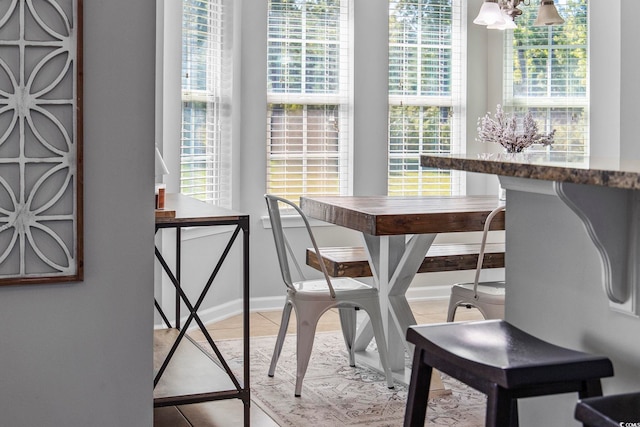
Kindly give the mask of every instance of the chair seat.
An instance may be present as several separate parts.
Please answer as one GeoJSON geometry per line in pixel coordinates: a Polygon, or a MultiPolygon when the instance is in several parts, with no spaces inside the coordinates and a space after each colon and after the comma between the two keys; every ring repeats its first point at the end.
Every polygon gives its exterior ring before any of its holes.
{"type": "Polygon", "coordinates": [[[461,306],[473,307],[477,308],[485,319],[504,319],[505,290],[505,281],[495,281],[493,282],[480,282],[477,286],[477,294],[474,290],[474,283],[461,283],[452,285],[447,316],[447,322],[453,322],[458,307],[461,306]]]}
{"type": "Polygon", "coordinates": [[[589,354],[557,346],[539,339],[502,320],[489,320],[485,321],[451,323],[411,327],[408,331],[407,339],[419,348],[425,349],[426,353],[441,361],[435,368],[445,371],[450,370],[453,377],[457,370],[461,370],[474,377],[481,378],[484,382],[497,384],[503,388],[507,389],[551,383],[596,379],[613,375],[613,368],[608,358],[589,354]]]}
{"type": "MultiPolygon", "coordinates": [[[[348,278],[343,278],[335,279],[330,280],[337,297],[341,299],[352,297],[357,297],[369,294],[373,296],[377,294],[377,289],[373,287],[354,279],[348,278]]],[[[331,299],[327,282],[322,278],[317,280],[308,280],[300,282],[294,282],[295,293],[297,298],[310,299],[320,299],[324,300],[331,299]]]]}
{"type": "Polygon", "coordinates": [[[474,281],[470,283],[459,283],[452,286],[447,315],[447,322],[454,322],[456,312],[459,306],[473,307],[477,308],[485,319],[504,319],[505,291],[505,281],[500,281],[480,282],[480,277],[483,266],[484,257],[486,249],[486,242],[492,219],[499,213],[505,211],[505,205],[500,205],[490,213],[485,221],[474,281]]]}
{"type": "Polygon", "coordinates": [[[640,392],[633,393],[587,398],[580,400],[576,406],[575,413],[575,419],[591,427],[617,427],[625,423],[640,422],[640,392]]]}
{"type": "MultiPolygon", "coordinates": [[[[495,300],[494,304],[499,304],[504,305],[505,289],[505,281],[495,281],[493,282],[482,282],[478,284],[477,289],[478,297],[486,301],[495,300]]],[[[457,296],[473,300],[474,298],[474,283],[459,283],[452,286],[452,297],[457,296]]]]}

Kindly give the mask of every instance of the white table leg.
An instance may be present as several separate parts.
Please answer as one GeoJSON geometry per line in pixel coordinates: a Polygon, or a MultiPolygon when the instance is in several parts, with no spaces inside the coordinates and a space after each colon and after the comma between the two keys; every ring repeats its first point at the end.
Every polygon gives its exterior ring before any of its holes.
{"type": "MultiPolygon", "coordinates": [[[[411,324],[415,324],[415,320],[406,299],[405,294],[436,235],[432,234],[414,235],[407,243],[405,236],[374,236],[363,234],[364,240],[373,274],[374,280],[379,290],[381,309],[391,368],[395,371],[403,371],[405,362],[404,351],[407,346],[405,336],[407,327],[411,324]]],[[[373,331],[368,321],[359,329],[354,346],[356,351],[364,351],[373,337],[373,331]]]]}
{"type": "Polygon", "coordinates": [[[429,248],[435,239],[436,234],[421,234],[419,235],[413,235],[406,244],[405,251],[402,258],[390,280],[390,286],[388,293],[389,307],[394,325],[397,329],[402,338],[402,342],[407,351],[412,355],[413,347],[405,340],[407,328],[411,325],[417,324],[406,298],[406,293],[411,283],[424,259],[429,248]]]}
{"type": "MultiPolygon", "coordinates": [[[[385,330],[385,337],[389,338],[389,326],[391,322],[388,308],[387,291],[389,281],[401,258],[405,247],[405,240],[404,236],[376,236],[363,234],[363,238],[375,284],[379,290],[382,318],[385,330]]],[[[356,351],[364,351],[373,338],[373,331],[368,317],[358,330],[354,347],[356,351]]],[[[387,342],[388,347],[391,343],[387,342]]]]}

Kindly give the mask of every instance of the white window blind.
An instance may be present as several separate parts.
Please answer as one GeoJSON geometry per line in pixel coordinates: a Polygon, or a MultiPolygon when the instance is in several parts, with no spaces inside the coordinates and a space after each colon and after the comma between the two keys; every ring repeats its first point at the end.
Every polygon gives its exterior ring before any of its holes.
{"type": "Polygon", "coordinates": [[[182,61],[182,129],[180,159],[181,166],[180,177],[180,192],[205,201],[227,207],[231,205],[230,183],[231,171],[231,92],[232,0],[183,0],[182,61]]]}
{"type": "Polygon", "coordinates": [[[540,129],[547,132],[556,129],[555,142],[551,147],[533,147],[529,150],[565,152],[570,153],[589,154],[589,60],[588,49],[589,25],[587,0],[557,0],[555,3],[560,14],[565,20],[564,25],[539,27],[533,26],[538,7],[524,7],[522,16],[517,18],[518,28],[506,35],[504,80],[505,96],[505,107],[522,116],[528,110],[532,112],[540,129]]]}
{"type": "Polygon", "coordinates": [[[298,202],[300,195],[339,195],[349,193],[349,123],[351,119],[349,112],[349,0],[269,0],[268,33],[268,87],[267,98],[268,106],[267,129],[267,192],[298,202]]]}
{"type": "Polygon", "coordinates": [[[461,172],[420,168],[420,155],[428,153],[459,153],[463,151],[465,138],[463,108],[465,88],[464,39],[462,31],[464,27],[464,12],[461,0],[389,0],[389,140],[388,195],[455,195],[465,193],[464,182],[461,172]]]}

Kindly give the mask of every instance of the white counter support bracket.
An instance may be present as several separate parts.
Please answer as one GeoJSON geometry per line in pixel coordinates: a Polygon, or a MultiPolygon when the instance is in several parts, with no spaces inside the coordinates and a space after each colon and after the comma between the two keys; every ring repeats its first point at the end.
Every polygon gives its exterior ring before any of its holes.
{"type": "Polygon", "coordinates": [[[505,176],[499,176],[501,185],[508,190],[524,191],[557,196],[561,200],[579,217],[600,256],[603,275],[602,282],[612,310],[636,316],[640,315],[638,302],[640,282],[640,191],[612,188],[608,187],[528,179],[505,176]]]}

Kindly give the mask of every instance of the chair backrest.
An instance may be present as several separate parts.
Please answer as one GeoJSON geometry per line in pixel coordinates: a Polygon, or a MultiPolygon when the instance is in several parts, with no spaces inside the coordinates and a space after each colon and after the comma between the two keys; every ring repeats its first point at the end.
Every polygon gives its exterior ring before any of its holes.
{"type": "Polygon", "coordinates": [[[491,223],[494,217],[499,213],[505,211],[505,205],[500,205],[495,209],[488,215],[484,225],[482,237],[477,264],[474,281],[474,294],[477,294],[477,288],[479,281],[483,263],[484,259],[486,243],[487,238],[491,223]]]}
{"type": "MultiPolygon", "coordinates": [[[[299,215],[303,222],[307,231],[310,240],[316,253],[320,255],[320,252],[308,220],[300,208],[292,202],[286,199],[273,195],[265,194],[268,211],[282,277],[285,284],[290,290],[295,290],[291,276],[289,264],[289,259],[293,262],[300,277],[304,279],[304,275],[289,243],[286,238],[282,222],[279,203],[282,203],[292,208],[299,215]]],[[[331,297],[335,299],[335,292],[326,268],[323,262],[320,262],[320,266],[328,286],[331,297]]]]}

